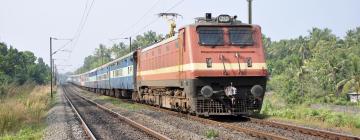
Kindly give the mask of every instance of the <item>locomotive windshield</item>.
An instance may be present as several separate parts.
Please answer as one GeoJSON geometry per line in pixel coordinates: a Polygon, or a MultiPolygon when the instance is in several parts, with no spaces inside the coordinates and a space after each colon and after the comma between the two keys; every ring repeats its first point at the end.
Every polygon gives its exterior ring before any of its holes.
{"type": "MultiPolygon", "coordinates": [[[[197,31],[199,35],[199,43],[200,45],[209,46],[213,46],[224,45],[224,29],[221,27],[198,27],[197,31]]],[[[249,27],[229,27],[228,30],[229,40],[229,44],[232,45],[244,46],[249,45],[253,45],[254,41],[253,40],[253,32],[251,28],[249,27]]]]}
{"type": "Polygon", "coordinates": [[[229,34],[230,44],[233,45],[253,45],[253,41],[252,32],[251,28],[237,27],[233,27],[235,28],[229,28],[229,34]]]}
{"type": "Polygon", "coordinates": [[[199,27],[197,30],[197,31],[199,35],[199,43],[202,45],[207,45],[211,46],[220,45],[224,45],[224,34],[222,28],[216,27],[199,27]]]}

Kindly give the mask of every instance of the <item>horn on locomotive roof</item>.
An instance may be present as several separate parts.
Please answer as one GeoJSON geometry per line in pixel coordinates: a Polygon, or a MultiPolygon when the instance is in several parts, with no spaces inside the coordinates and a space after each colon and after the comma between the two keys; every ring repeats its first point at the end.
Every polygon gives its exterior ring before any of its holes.
{"type": "Polygon", "coordinates": [[[205,16],[206,17],[205,20],[207,21],[211,21],[212,19],[212,14],[210,13],[206,13],[205,16]]]}
{"type": "Polygon", "coordinates": [[[158,16],[161,17],[165,18],[168,21],[169,25],[169,32],[166,36],[166,38],[167,38],[171,37],[175,35],[175,31],[176,25],[175,19],[178,17],[182,17],[183,16],[177,13],[159,13],[158,16]]]}

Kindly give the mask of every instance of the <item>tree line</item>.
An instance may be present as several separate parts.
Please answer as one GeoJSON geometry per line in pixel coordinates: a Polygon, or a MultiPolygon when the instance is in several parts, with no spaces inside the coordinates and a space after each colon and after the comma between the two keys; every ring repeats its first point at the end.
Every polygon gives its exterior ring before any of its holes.
{"type": "Polygon", "coordinates": [[[37,58],[32,52],[28,51],[18,51],[17,49],[2,42],[0,42],[0,85],[4,85],[12,83],[15,83],[21,85],[28,81],[32,81],[38,84],[46,84],[49,80],[50,70],[49,66],[45,64],[42,58],[37,58]]]}
{"type": "Polygon", "coordinates": [[[277,41],[271,41],[270,38],[263,36],[263,42],[266,49],[268,70],[270,71],[269,89],[282,97],[289,103],[302,103],[311,100],[318,100],[322,102],[331,102],[331,98],[340,98],[345,99],[348,92],[356,92],[360,94],[360,27],[348,31],[345,37],[341,38],[332,34],[330,29],[324,28],[326,29],[312,28],[307,36],[301,36],[296,38],[277,41]]]}

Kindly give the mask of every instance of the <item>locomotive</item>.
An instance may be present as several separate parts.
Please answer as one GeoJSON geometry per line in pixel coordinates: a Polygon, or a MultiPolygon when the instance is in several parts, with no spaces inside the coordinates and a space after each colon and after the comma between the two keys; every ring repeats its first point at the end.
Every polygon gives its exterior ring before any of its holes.
{"type": "Polygon", "coordinates": [[[94,92],[105,94],[111,96],[125,98],[131,98],[132,100],[156,106],[204,116],[227,115],[249,115],[260,112],[265,92],[268,74],[265,59],[264,49],[262,45],[262,40],[261,27],[257,25],[243,23],[235,18],[237,16],[221,15],[213,17],[209,13],[204,17],[196,18],[196,22],[179,28],[177,34],[142,49],[138,49],[124,56],[88,72],[70,77],[70,82],[76,85],[87,89],[94,92]]]}

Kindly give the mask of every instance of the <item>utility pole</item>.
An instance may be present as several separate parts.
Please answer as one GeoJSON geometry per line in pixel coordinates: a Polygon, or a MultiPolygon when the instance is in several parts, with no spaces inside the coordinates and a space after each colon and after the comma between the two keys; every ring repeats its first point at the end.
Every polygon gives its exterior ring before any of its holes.
{"type": "Polygon", "coordinates": [[[53,72],[54,74],[53,65],[54,61],[52,57],[53,55],[60,51],[67,51],[65,50],[56,50],[54,53],[52,50],[52,40],[68,40],[72,41],[72,39],[59,39],[51,37],[50,38],[50,90],[51,98],[53,98],[53,72]]]}
{"type": "MultiPolygon", "coordinates": [[[[114,40],[125,39],[129,39],[129,51],[131,52],[133,50],[132,47],[132,40],[131,35],[130,37],[120,38],[108,39],[111,41],[115,43],[114,40]]],[[[126,48],[125,47],[125,49],[126,49],[126,48]]]]}
{"type": "Polygon", "coordinates": [[[129,40],[129,45],[130,53],[132,50],[132,44],[131,46],[132,40],[130,35],[129,40]]]}
{"type": "Polygon", "coordinates": [[[53,67],[54,77],[54,84],[56,87],[57,83],[57,75],[56,66],[54,62],[54,59],[53,62],[54,66],[53,64],[54,69],[53,67]]]}
{"type": "Polygon", "coordinates": [[[101,52],[101,60],[102,66],[104,64],[103,61],[103,50],[100,46],[101,52]]]}
{"type": "Polygon", "coordinates": [[[247,0],[248,2],[248,19],[249,21],[248,20],[249,24],[252,24],[252,0],[247,0]]]}
{"type": "Polygon", "coordinates": [[[52,90],[53,92],[52,85],[52,74],[53,76],[52,69],[52,61],[53,63],[52,54],[52,39],[54,38],[50,37],[50,68],[51,72],[50,73],[50,83],[51,87],[50,90],[51,98],[53,98],[53,93],[52,90]]]}

